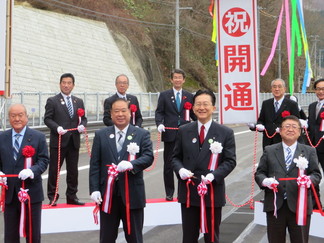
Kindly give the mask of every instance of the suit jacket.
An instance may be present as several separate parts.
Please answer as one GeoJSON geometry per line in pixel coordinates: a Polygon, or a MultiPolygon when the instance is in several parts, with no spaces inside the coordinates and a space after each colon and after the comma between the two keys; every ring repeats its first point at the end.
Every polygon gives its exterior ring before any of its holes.
{"type": "MultiPolygon", "coordinates": [[[[298,188],[296,180],[280,181],[280,178],[297,178],[299,169],[296,167],[296,163],[292,162],[288,171],[286,169],[283,147],[282,143],[278,143],[266,147],[261,158],[255,175],[255,179],[260,188],[265,190],[264,211],[266,212],[270,212],[274,210],[274,204],[273,206],[274,198],[273,191],[267,188],[262,186],[262,183],[265,178],[274,177],[279,183],[276,204],[278,210],[282,207],[284,199],[284,194],[286,191],[288,207],[294,214],[296,211],[298,195],[298,188]]],[[[315,149],[307,145],[298,143],[293,158],[298,158],[298,156],[304,156],[309,162],[308,167],[306,170],[305,174],[309,176],[314,186],[318,185],[321,179],[321,174],[318,165],[317,155],[315,149]]],[[[311,195],[311,188],[308,191],[308,203],[307,214],[312,214],[313,205],[311,195]]]]}
{"type": "MultiPolygon", "coordinates": [[[[25,180],[25,188],[29,189],[28,193],[31,199],[31,203],[40,202],[44,200],[41,175],[47,168],[49,161],[47,145],[45,135],[35,130],[33,130],[27,127],[20,147],[18,156],[16,161],[13,157],[12,132],[12,128],[0,134],[0,171],[6,174],[19,174],[20,171],[24,169],[24,157],[22,154],[22,149],[26,146],[32,146],[35,150],[35,154],[32,158],[33,164],[30,169],[34,172],[34,179],[29,178],[25,180]]],[[[17,195],[22,185],[22,181],[17,178],[7,178],[8,189],[6,193],[6,203],[8,204],[12,202],[13,197],[17,195]]]]}
{"type": "MultiPolygon", "coordinates": [[[[157,106],[155,113],[155,122],[158,127],[161,123],[166,127],[171,127],[176,128],[182,125],[190,122],[185,120],[185,112],[184,105],[187,101],[193,104],[193,95],[187,91],[182,90],[182,96],[180,108],[180,111],[178,111],[175,100],[173,89],[171,89],[160,93],[157,106]]],[[[166,131],[162,133],[162,141],[167,142],[173,142],[176,138],[177,130],[172,130],[166,129],[166,131]]],[[[196,117],[191,108],[190,114],[191,120],[196,120],[196,117]]]]}
{"type": "MultiPolygon", "coordinates": [[[[133,124],[133,114],[131,114],[131,117],[130,124],[136,126],[141,127],[143,121],[142,117],[138,100],[136,96],[128,94],[126,94],[126,97],[129,102],[130,105],[133,105],[132,104],[137,106],[137,110],[135,113],[135,124],[133,124]]],[[[110,112],[112,103],[119,98],[117,94],[116,92],[116,94],[104,100],[104,114],[103,121],[106,126],[110,126],[114,125],[111,119],[111,114],[110,112]]]]}
{"type": "MultiPolygon", "coordinates": [[[[193,178],[194,185],[190,185],[190,204],[194,206],[200,206],[200,198],[197,192],[197,187],[201,180],[201,175],[205,175],[209,173],[208,166],[211,154],[210,148],[210,142],[218,142],[222,144],[223,148],[222,152],[218,156],[218,168],[212,172],[215,178],[211,185],[214,187],[214,207],[220,207],[225,205],[225,185],[224,178],[235,168],[236,164],[235,143],[233,131],[231,129],[212,121],[210,129],[209,129],[201,149],[199,144],[198,125],[197,121],[180,127],[176,140],[172,161],[173,168],[179,180],[178,189],[178,201],[181,203],[186,203],[186,198],[187,192],[186,185],[186,181],[181,179],[178,172],[182,168],[187,169],[194,173],[195,178],[193,178]]],[[[205,196],[206,206],[210,208],[210,195],[205,196]]]]}
{"type": "MultiPolygon", "coordinates": [[[[279,127],[282,121],[282,112],[285,111],[289,111],[290,115],[294,115],[299,118],[300,117],[299,113],[299,109],[297,103],[289,99],[285,98],[283,99],[282,103],[278,112],[275,112],[274,107],[274,98],[273,98],[263,101],[260,114],[257,123],[260,124],[264,125],[267,131],[270,136],[275,133],[276,128],[279,127]]],[[[269,139],[264,132],[263,137],[263,148],[268,145],[280,142],[282,141],[280,134],[276,134],[272,139],[269,139]]]]}
{"type": "MultiPolygon", "coordinates": [[[[316,117],[316,110],[317,102],[314,102],[310,104],[308,110],[308,129],[310,138],[312,143],[315,145],[324,134],[324,132],[320,131],[321,120],[322,120],[320,116],[321,113],[324,112],[324,108],[322,105],[321,111],[320,109],[318,117],[316,117]]],[[[324,153],[324,144],[322,141],[318,146],[317,149],[319,151],[323,151],[322,153],[324,153]]]]}
{"type": "MultiPolygon", "coordinates": [[[[141,128],[138,128],[130,125],[127,132],[120,155],[120,159],[118,161],[115,133],[115,127],[113,126],[106,127],[96,132],[93,142],[92,153],[90,164],[89,178],[90,184],[90,194],[95,191],[100,191],[103,199],[108,175],[108,167],[106,166],[113,163],[117,165],[121,160],[128,160],[127,144],[135,143],[140,147],[140,151],[136,155],[136,159],[131,162],[133,166],[133,170],[128,173],[130,198],[130,205],[131,209],[145,208],[145,190],[143,176],[143,170],[148,167],[153,163],[153,155],[152,144],[149,132],[141,128]]],[[[125,205],[125,179],[124,177],[125,173],[120,173],[116,179],[117,190],[121,195],[125,205]]]]}
{"type": "MultiPolygon", "coordinates": [[[[79,124],[79,119],[77,111],[80,108],[84,110],[83,100],[74,96],[71,96],[71,101],[72,99],[74,113],[72,119],[70,116],[66,105],[63,97],[61,93],[60,93],[55,96],[48,98],[45,108],[44,122],[49,129],[50,127],[50,147],[54,148],[58,148],[58,136],[57,127],[61,126],[65,129],[77,128],[79,124]]],[[[62,136],[61,146],[62,148],[67,147],[70,140],[72,136],[74,146],[77,150],[80,146],[80,133],[76,130],[74,131],[70,131],[62,136]]],[[[82,116],[80,125],[86,126],[87,122],[87,118],[84,116],[82,116]]]]}

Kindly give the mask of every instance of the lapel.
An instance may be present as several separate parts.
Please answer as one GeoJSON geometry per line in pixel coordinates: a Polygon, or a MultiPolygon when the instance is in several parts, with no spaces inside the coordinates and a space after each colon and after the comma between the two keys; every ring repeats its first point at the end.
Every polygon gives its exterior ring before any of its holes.
{"type": "Polygon", "coordinates": [[[73,117],[76,116],[77,116],[77,111],[78,107],[77,102],[77,98],[76,97],[71,95],[71,99],[73,108],[73,117]]]}
{"type": "MultiPolygon", "coordinates": [[[[323,106],[324,108],[323,104],[319,112],[317,117],[316,118],[315,116],[315,121],[316,119],[317,123],[321,124],[322,119],[320,114],[323,112],[324,112],[324,110],[323,106]]],[[[314,107],[314,115],[316,116],[316,105],[314,107]]]]}
{"type": "MultiPolygon", "coordinates": [[[[200,153],[199,141],[198,126],[198,122],[196,121],[192,123],[192,130],[191,128],[188,132],[188,142],[192,145],[189,147],[191,147],[190,151],[192,155],[193,158],[198,158],[200,153]]],[[[197,162],[197,159],[194,160],[197,162]]]]}
{"type": "Polygon", "coordinates": [[[172,88],[168,94],[168,99],[170,100],[171,104],[177,113],[179,112],[176,105],[176,100],[175,102],[176,96],[175,98],[173,90],[172,88]]]}
{"type": "MultiPolygon", "coordinates": [[[[69,118],[70,116],[70,115],[67,108],[67,105],[61,93],[59,93],[59,96],[58,94],[57,99],[58,105],[62,107],[64,111],[68,116],[69,118]]],[[[71,102],[73,102],[72,99],[71,97],[71,102]]],[[[74,109],[74,106],[73,107],[74,109]]]]}
{"type": "Polygon", "coordinates": [[[297,158],[302,155],[305,156],[304,150],[302,149],[298,143],[297,142],[297,146],[295,152],[293,156],[293,158],[292,162],[288,171],[289,172],[293,170],[294,168],[298,168],[296,166],[296,163],[293,162],[294,159],[297,158]]]}
{"type": "MultiPolygon", "coordinates": [[[[285,98],[284,98],[281,105],[279,109],[275,114],[275,119],[280,115],[281,117],[281,113],[285,110],[287,109],[287,103],[285,98]]],[[[273,106],[273,111],[274,109],[274,105],[273,106]]],[[[275,103],[271,103],[273,104],[275,103]]]]}
{"type": "MultiPolygon", "coordinates": [[[[10,157],[14,164],[17,162],[14,160],[13,153],[13,142],[12,133],[12,129],[11,129],[6,131],[6,135],[7,139],[6,140],[7,146],[7,150],[10,157]]],[[[18,155],[19,157],[19,154],[18,155]]]]}
{"type": "Polygon", "coordinates": [[[125,138],[122,149],[120,152],[120,158],[124,158],[125,154],[129,153],[127,151],[127,145],[129,145],[132,141],[133,143],[136,137],[136,131],[134,127],[135,126],[129,125],[125,138]]]}
{"type": "Polygon", "coordinates": [[[275,155],[277,160],[279,164],[285,172],[285,174],[287,170],[286,169],[285,158],[283,148],[282,142],[278,143],[275,149],[275,155]]]}
{"type": "Polygon", "coordinates": [[[109,126],[108,128],[107,126],[106,135],[105,134],[106,138],[107,136],[108,148],[110,148],[113,156],[116,162],[118,158],[117,148],[116,146],[116,142],[115,131],[114,126],[109,126]]]}
{"type": "MultiPolygon", "coordinates": [[[[210,147],[210,142],[208,141],[216,141],[221,143],[223,141],[220,139],[220,135],[218,132],[216,128],[216,123],[214,122],[212,122],[207,134],[206,135],[205,139],[199,154],[198,157],[197,161],[208,161],[209,163],[209,159],[211,154],[210,147]]],[[[198,131],[198,128],[195,130],[198,131]]]]}

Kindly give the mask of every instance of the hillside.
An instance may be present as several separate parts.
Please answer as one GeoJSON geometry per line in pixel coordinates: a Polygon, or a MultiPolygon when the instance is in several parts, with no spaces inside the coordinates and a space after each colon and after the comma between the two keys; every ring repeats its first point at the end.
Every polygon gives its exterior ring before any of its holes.
{"type": "MultiPolygon", "coordinates": [[[[170,72],[174,67],[175,60],[174,29],[175,10],[174,1],[166,0],[73,0],[28,0],[27,2],[36,8],[47,9],[63,13],[104,21],[108,25],[135,75],[138,68],[143,68],[146,78],[144,82],[147,86],[149,91],[160,91],[169,87],[168,77],[170,72]]],[[[208,11],[209,1],[180,0],[180,7],[192,7],[192,10],[180,10],[180,50],[181,54],[180,65],[187,73],[186,89],[193,91],[201,87],[217,90],[217,70],[214,59],[214,45],[210,40],[212,24],[208,11]]],[[[262,68],[269,54],[281,5],[281,1],[258,0],[260,16],[260,67],[262,68]]],[[[320,40],[324,38],[324,31],[318,23],[324,22],[324,13],[319,6],[323,6],[323,1],[314,1],[308,0],[304,3],[309,7],[305,11],[306,26],[308,36],[318,35],[320,40]],[[316,12],[311,9],[316,8],[316,12]]],[[[276,56],[265,77],[261,77],[261,91],[269,91],[269,82],[278,76],[278,60],[276,56]]],[[[287,80],[287,64],[284,35],[282,31],[282,53],[281,77],[287,80]]],[[[303,77],[304,65],[304,58],[299,58],[296,62],[296,79],[303,77]]],[[[317,45],[318,50],[323,49],[324,44],[321,40],[317,45]]],[[[314,44],[310,38],[309,43],[311,49],[314,44]]],[[[19,4],[23,1],[15,1],[19,4]]]]}

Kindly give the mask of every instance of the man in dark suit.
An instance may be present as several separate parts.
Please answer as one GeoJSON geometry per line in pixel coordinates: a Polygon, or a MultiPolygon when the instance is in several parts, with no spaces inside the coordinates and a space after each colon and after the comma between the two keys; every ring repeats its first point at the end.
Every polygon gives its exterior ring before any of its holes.
{"type": "Polygon", "coordinates": [[[148,167],[153,163],[153,154],[152,145],[149,132],[141,128],[130,125],[130,111],[128,102],[123,99],[117,99],[112,103],[111,116],[114,126],[110,126],[97,131],[94,138],[90,163],[90,168],[89,177],[91,198],[98,204],[102,204],[100,214],[100,242],[105,243],[112,243],[116,241],[118,234],[118,227],[122,219],[126,242],[139,243],[143,242],[142,230],[143,226],[145,201],[145,190],[143,176],[143,170],[148,167]],[[127,221],[126,204],[127,200],[126,192],[129,192],[130,218],[130,235],[127,221]],[[111,182],[113,177],[111,174],[108,178],[108,169],[113,169],[116,164],[115,172],[117,172],[114,182],[111,182]],[[131,147],[137,147],[136,155],[132,157],[131,147]],[[128,177],[128,188],[125,189],[126,180],[128,177]],[[110,212],[106,210],[111,205],[110,212]],[[105,192],[110,190],[110,194],[105,192]],[[112,202],[109,205],[108,201],[112,202]]]}
{"type": "Polygon", "coordinates": [[[296,180],[290,180],[284,181],[279,179],[292,178],[296,178],[300,176],[298,167],[295,159],[302,157],[308,161],[308,166],[305,170],[306,179],[308,180],[308,188],[311,182],[315,186],[319,184],[321,179],[321,175],[318,166],[318,162],[315,149],[307,145],[297,142],[301,132],[301,125],[297,117],[293,116],[288,116],[283,119],[280,129],[280,134],[282,138],[282,143],[278,143],[266,147],[261,158],[255,175],[255,179],[260,188],[265,190],[264,209],[267,215],[267,229],[268,239],[270,243],[286,243],[286,228],[288,228],[291,242],[308,242],[310,220],[313,206],[312,205],[311,190],[307,188],[307,217],[305,226],[299,226],[296,222],[296,216],[298,196],[298,186],[296,180]],[[276,194],[276,199],[277,217],[274,216],[274,195],[273,188],[277,185],[278,192],[276,194]]]}
{"type": "Polygon", "coordinates": [[[138,100],[136,96],[128,94],[126,94],[126,92],[129,86],[129,81],[128,77],[124,74],[123,74],[116,76],[115,85],[117,90],[116,94],[104,100],[104,110],[103,121],[106,126],[110,126],[114,125],[112,120],[111,117],[111,111],[110,113],[112,103],[119,98],[122,98],[128,101],[130,105],[134,110],[135,111],[131,111],[131,117],[130,124],[136,126],[141,127],[143,121],[142,117],[138,100]],[[135,117],[133,116],[133,112],[135,113],[135,117]],[[135,119],[135,124],[134,122],[135,119]]]}
{"type": "Polygon", "coordinates": [[[20,104],[10,106],[8,114],[10,123],[13,128],[0,134],[0,174],[18,174],[18,178],[3,178],[0,181],[4,182],[8,187],[5,200],[4,225],[4,243],[13,243],[20,242],[19,227],[20,223],[21,204],[18,198],[18,194],[24,180],[24,189],[27,189],[30,197],[31,209],[32,231],[32,236],[30,239],[29,230],[29,208],[26,200],[27,217],[26,222],[26,228],[27,242],[37,243],[41,242],[41,209],[44,198],[41,175],[47,168],[49,161],[47,145],[44,134],[27,127],[28,119],[26,108],[20,104]],[[35,149],[31,164],[29,164],[25,161],[25,157],[22,151],[26,146],[30,146],[35,149]]]}
{"type": "Polygon", "coordinates": [[[171,158],[174,147],[177,134],[177,128],[182,125],[190,122],[190,117],[192,120],[196,120],[196,117],[190,108],[189,112],[185,108],[185,104],[190,104],[192,107],[193,95],[187,91],[182,89],[182,87],[185,82],[185,74],[183,70],[179,69],[174,69],[171,74],[171,83],[173,84],[173,88],[160,93],[155,114],[155,121],[158,128],[158,132],[162,133],[162,140],[164,143],[164,151],[163,155],[164,159],[164,169],[163,173],[164,179],[164,183],[167,201],[172,201],[175,188],[174,187],[174,177],[171,162],[171,158]],[[165,129],[165,127],[170,127],[176,129],[165,129]]]}
{"type": "Polygon", "coordinates": [[[271,82],[271,86],[272,92],[274,98],[263,101],[260,114],[257,122],[256,129],[259,131],[263,131],[263,150],[265,146],[280,142],[281,142],[281,137],[277,132],[271,139],[267,136],[264,130],[266,129],[269,136],[272,136],[281,123],[283,117],[289,113],[289,115],[296,115],[299,119],[299,111],[297,103],[289,99],[285,99],[284,95],[286,90],[285,82],[281,79],[276,79],[271,82]]]}
{"type": "Polygon", "coordinates": [[[48,98],[45,108],[44,122],[50,130],[50,160],[47,193],[51,205],[56,206],[59,195],[54,200],[57,181],[58,155],[58,151],[60,148],[60,159],[59,166],[62,166],[64,159],[66,160],[67,180],[66,200],[67,204],[84,205],[77,197],[78,185],[78,165],[80,142],[80,133],[84,132],[85,127],[87,123],[87,118],[83,115],[79,121],[78,109],[84,110],[83,100],[70,94],[75,84],[75,80],[73,75],[69,73],[64,73],[60,79],[60,86],[61,92],[55,96],[48,98]],[[61,143],[59,148],[59,135],[61,135],[61,143]],[[77,127],[77,130],[69,131],[66,129],[72,129],[77,127]]]}
{"type": "MultiPolygon", "coordinates": [[[[324,111],[324,79],[320,79],[314,82],[314,87],[315,93],[318,99],[318,101],[314,102],[309,105],[308,112],[308,126],[309,136],[312,143],[315,146],[322,137],[323,137],[324,133],[324,129],[320,129],[323,118],[321,118],[321,115],[324,111]]],[[[316,150],[319,162],[320,163],[323,170],[324,170],[324,142],[322,141],[316,148],[316,150]]]]}
{"type": "Polygon", "coordinates": [[[193,98],[193,110],[199,121],[197,121],[180,127],[176,138],[175,147],[172,158],[172,162],[173,168],[178,178],[178,202],[181,203],[183,238],[182,243],[197,243],[199,236],[200,208],[200,198],[197,191],[197,186],[202,182],[208,186],[208,192],[205,197],[207,224],[208,233],[204,234],[205,242],[212,242],[212,232],[214,232],[214,242],[219,243],[219,228],[221,221],[221,214],[222,208],[225,204],[225,185],[224,178],[235,168],[236,164],[235,143],[233,131],[231,129],[217,123],[212,120],[212,114],[216,109],[215,104],[216,98],[212,91],[206,90],[207,91],[198,90],[193,98]],[[211,203],[211,186],[214,192],[213,205],[211,203]],[[194,182],[189,184],[189,191],[187,191],[187,184],[189,178],[194,182]],[[187,208],[187,196],[190,195],[190,206],[187,208]],[[213,152],[210,148],[218,145],[218,150],[213,152]],[[214,163],[210,163],[212,155],[219,158],[214,157],[214,163]],[[214,221],[214,229],[210,227],[214,221]]]}

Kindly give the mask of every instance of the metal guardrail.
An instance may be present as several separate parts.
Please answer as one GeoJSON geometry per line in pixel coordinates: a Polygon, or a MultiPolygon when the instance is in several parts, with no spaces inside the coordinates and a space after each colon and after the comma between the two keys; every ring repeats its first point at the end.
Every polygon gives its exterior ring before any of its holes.
{"type": "MultiPolygon", "coordinates": [[[[46,131],[47,127],[43,124],[43,118],[45,111],[45,106],[47,98],[58,94],[53,92],[49,93],[37,92],[21,92],[17,93],[13,93],[11,99],[0,98],[0,129],[4,130],[10,127],[7,116],[8,107],[12,104],[17,103],[21,103],[26,106],[29,117],[29,121],[28,125],[33,128],[46,131]]],[[[81,93],[72,93],[75,95],[83,99],[86,111],[86,115],[88,119],[89,130],[91,126],[98,128],[105,125],[102,123],[103,115],[103,105],[105,99],[115,94],[115,93],[102,92],[92,93],[83,92],[81,93]]],[[[156,109],[159,93],[131,93],[137,96],[144,121],[143,124],[144,127],[155,125],[154,120],[155,109],[156,109]]],[[[308,105],[316,100],[316,97],[314,93],[300,94],[302,93],[296,93],[300,105],[306,113],[308,105]]],[[[262,101],[272,97],[272,93],[259,93],[260,101],[261,106],[262,101]]],[[[216,92],[216,96],[218,100],[218,96],[216,92]]]]}

